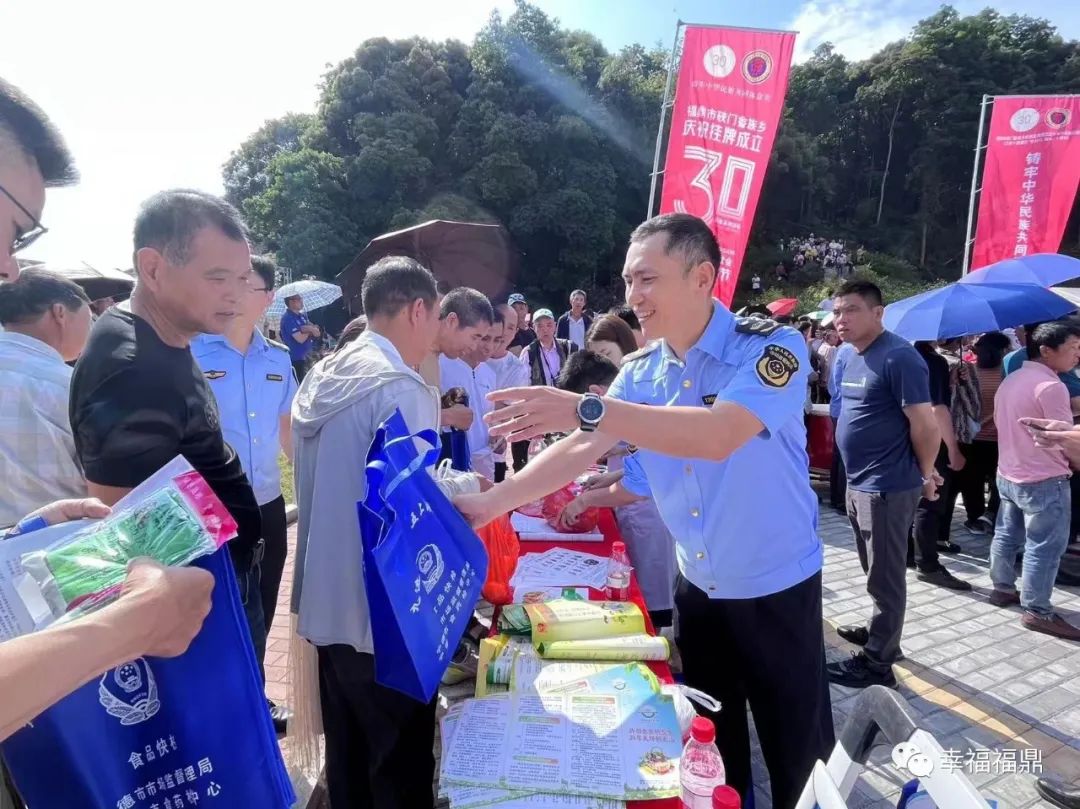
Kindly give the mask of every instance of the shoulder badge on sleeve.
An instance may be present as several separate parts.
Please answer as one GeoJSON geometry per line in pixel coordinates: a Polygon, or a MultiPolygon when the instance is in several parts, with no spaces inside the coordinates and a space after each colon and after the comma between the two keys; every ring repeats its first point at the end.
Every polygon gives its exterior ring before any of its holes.
{"type": "Polygon", "coordinates": [[[745,317],[736,318],[735,325],[735,332],[743,334],[750,334],[760,336],[770,336],[784,326],[784,325],[770,319],[745,317]]]}
{"type": "Polygon", "coordinates": [[[769,387],[782,388],[788,384],[794,374],[799,368],[799,362],[794,353],[782,346],[775,344],[768,344],[756,364],[755,369],[760,380],[769,387]]]}
{"type": "Polygon", "coordinates": [[[623,359],[623,364],[639,360],[649,355],[659,348],[660,343],[657,341],[648,344],[644,347],[628,354],[623,359]]]}

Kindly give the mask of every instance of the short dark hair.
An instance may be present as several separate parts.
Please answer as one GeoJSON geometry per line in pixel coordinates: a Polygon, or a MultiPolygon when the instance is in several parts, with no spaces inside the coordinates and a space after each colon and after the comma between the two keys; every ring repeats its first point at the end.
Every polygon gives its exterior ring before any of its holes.
{"type": "Polygon", "coordinates": [[[438,295],[436,280],[431,271],[412,258],[403,256],[386,256],[367,269],[361,287],[362,306],[368,318],[378,315],[390,317],[396,316],[403,307],[410,305],[417,299],[421,299],[429,309],[433,306],[438,295]]]}
{"type": "Polygon", "coordinates": [[[859,295],[864,301],[872,306],[884,306],[884,300],[880,288],[872,282],[860,279],[855,279],[843,282],[836,290],[833,297],[842,297],[850,295],[859,295]]]}
{"type": "Polygon", "coordinates": [[[147,247],[158,249],[171,263],[183,265],[189,260],[191,243],[197,232],[205,227],[216,227],[228,238],[235,241],[246,241],[247,232],[237,209],[223,199],[208,193],[191,189],[173,189],[157,193],[143,203],[137,216],[134,228],[134,251],[147,247]]]}
{"type": "Polygon", "coordinates": [[[252,269],[259,277],[266,289],[272,291],[275,285],[276,271],[276,264],[272,259],[264,255],[253,255],[251,261],[252,269]]]}
{"type": "Polygon", "coordinates": [[[73,157],[59,131],[45,113],[15,86],[0,77],[0,152],[8,141],[24,155],[35,163],[47,187],[67,186],[79,180],[73,157]]]}
{"type": "Polygon", "coordinates": [[[613,306],[608,312],[622,319],[633,331],[641,331],[640,323],[632,308],[626,304],[613,306]]]}
{"type": "Polygon", "coordinates": [[[671,213],[660,215],[647,220],[635,228],[630,237],[630,244],[641,242],[657,234],[667,234],[665,254],[678,253],[685,259],[687,273],[692,266],[708,261],[719,273],[721,257],[719,246],[715,236],[707,224],[700,218],[685,213],[671,213]]]}
{"type": "Polygon", "coordinates": [[[1039,324],[1028,337],[1027,344],[1028,355],[1029,359],[1037,359],[1040,355],[1040,348],[1058,349],[1071,337],[1075,336],[1080,337],[1080,328],[1072,323],[1062,320],[1039,324]]]}
{"type": "Polygon", "coordinates": [[[571,298],[577,295],[581,295],[587,299],[587,295],[585,291],[581,289],[574,289],[570,294],[571,298]]]}
{"type": "Polygon", "coordinates": [[[593,323],[586,337],[586,343],[594,341],[603,341],[615,343],[625,355],[637,351],[637,342],[630,327],[621,319],[614,315],[606,314],[598,317],[593,323]]]}
{"type": "Polygon", "coordinates": [[[42,269],[31,268],[22,272],[14,281],[0,285],[0,322],[3,326],[34,322],[56,304],[61,304],[73,312],[90,303],[88,296],[77,284],[55,273],[42,269]]]}
{"type": "Polygon", "coordinates": [[[440,319],[445,319],[449,314],[453,313],[457,315],[461,327],[474,327],[483,324],[491,326],[493,319],[492,307],[486,296],[473,288],[465,287],[458,287],[451,290],[443,297],[440,308],[440,319]]]}
{"type": "Polygon", "coordinates": [[[561,389],[576,393],[587,393],[592,385],[609,386],[618,374],[619,369],[612,361],[600,354],[585,349],[569,355],[558,376],[556,386],[561,389]]]}
{"type": "Polygon", "coordinates": [[[497,304],[492,303],[492,318],[493,316],[492,325],[505,325],[505,316],[497,304]]]}
{"type": "Polygon", "coordinates": [[[804,335],[809,332],[813,331],[813,323],[808,320],[800,320],[796,325],[797,330],[804,335]]]}

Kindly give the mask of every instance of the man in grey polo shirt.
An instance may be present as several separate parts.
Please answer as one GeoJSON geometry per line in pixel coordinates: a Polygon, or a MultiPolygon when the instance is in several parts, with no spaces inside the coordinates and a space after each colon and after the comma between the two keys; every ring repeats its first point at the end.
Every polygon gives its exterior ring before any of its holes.
{"type": "Polygon", "coordinates": [[[834,299],[835,324],[840,337],[855,349],[847,353],[838,390],[842,400],[836,435],[848,478],[847,509],[862,566],[867,573],[867,588],[874,605],[869,625],[839,627],[840,636],[864,649],[847,660],[827,666],[831,682],[857,688],[878,684],[894,687],[896,682],[891,666],[898,659],[906,604],[906,563],[908,535],[920,497],[935,501],[940,480],[934,467],[941,439],[931,408],[927,365],[911,344],[882,327],[883,303],[880,290],[870,282],[854,280],[841,285],[834,299]]]}

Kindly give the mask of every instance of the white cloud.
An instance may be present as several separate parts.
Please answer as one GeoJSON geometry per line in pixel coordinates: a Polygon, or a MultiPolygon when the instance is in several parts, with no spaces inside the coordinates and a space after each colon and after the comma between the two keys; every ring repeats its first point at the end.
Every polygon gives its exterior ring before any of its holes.
{"type": "Polygon", "coordinates": [[[85,260],[103,266],[124,266],[130,262],[130,232],[137,205],[154,191],[181,185],[221,192],[221,166],[235,147],[266,120],[290,111],[313,111],[317,84],[327,65],[339,61],[372,36],[472,39],[492,9],[511,10],[511,0],[398,0],[394,2],[310,0],[297,4],[273,4],[251,0],[188,0],[178,5],[115,0],[90,4],[81,0],[37,0],[21,8],[17,30],[6,31],[0,54],[0,74],[34,98],[58,124],[73,150],[82,175],[80,186],[50,192],[43,220],[51,230],[26,256],[49,261],[85,260]]]}
{"type": "MultiPolygon", "coordinates": [[[[907,36],[918,21],[935,13],[941,5],[935,0],[810,0],[801,6],[788,27],[799,32],[795,56],[796,61],[804,61],[822,42],[831,42],[840,53],[853,60],[865,59],[887,44],[907,36]]],[[[997,0],[992,6],[1004,14],[1016,13],[1048,17],[1066,38],[1080,36],[1080,4],[1063,4],[1059,7],[1053,7],[1038,0],[997,0]]],[[[976,13],[989,4],[989,0],[954,0],[953,4],[962,15],[976,13]]]]}

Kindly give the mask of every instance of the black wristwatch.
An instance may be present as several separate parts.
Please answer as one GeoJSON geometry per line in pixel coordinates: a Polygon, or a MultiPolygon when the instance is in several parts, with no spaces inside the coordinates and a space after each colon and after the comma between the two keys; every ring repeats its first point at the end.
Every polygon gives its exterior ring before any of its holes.
{"type": "Polygon", "coordinates": [[[595,431],[604,415],[606,408],[603,398],[593,393],[585,393],[577,405],[577,412],[581,431],[586,432],[595,431]]]}

